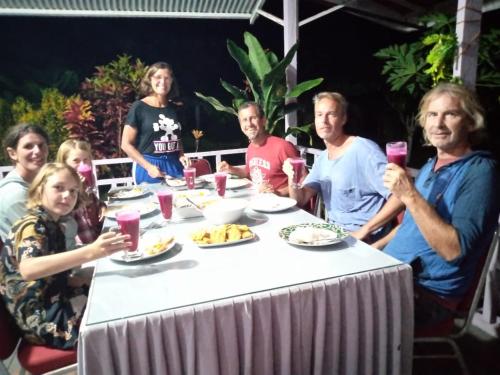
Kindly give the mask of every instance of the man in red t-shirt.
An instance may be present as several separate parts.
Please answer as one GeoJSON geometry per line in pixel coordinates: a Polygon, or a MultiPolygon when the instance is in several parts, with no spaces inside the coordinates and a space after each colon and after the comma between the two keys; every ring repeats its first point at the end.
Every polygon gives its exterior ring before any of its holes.
{"type": "Polygon", "coordinates": [[[242,177],[250,178],[255,184],[259,185],[259,190],[266,192],[273,192],[279,195],[288,196],[288,179],[282,168],[284,161],[288,158],[298,157],[298,151],[291,143],[281,138],[268,134],[265,127],[267,121],[259,104],[252,102],[246,102],[238,109],[238,117],[241,128],[243,132],[248,138],[250,142],[247,150],[245,167],[238,167],[232,166],[223,160],[219,166],[219,170],[228,172],[236,175],[242,177]]]}

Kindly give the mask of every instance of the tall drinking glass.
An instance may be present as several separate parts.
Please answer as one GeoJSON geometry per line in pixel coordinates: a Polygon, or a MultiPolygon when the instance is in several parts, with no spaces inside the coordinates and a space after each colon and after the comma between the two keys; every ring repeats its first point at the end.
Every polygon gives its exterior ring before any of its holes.
{"type": "Polygon", "coordinates": [[[214,174],[214,180],[215,186],[217,193],[220,197],[224,197],[226,189],[227,175],[227,173],[223,172],[218,172],[214,174]]]}
{"type": "Polygon", "coordinates": [[[290,163],[293,169],[294,175],[293,173],[292,187],[296,189],[300,188],[301,187],[300,182],[303,176],[303,174],[305,167],[305,159],[299,158],[295,158],[290,160],[290,163]]]}
{"type": "Polygon", "coordinates": [[[140,255],[138,251],[139,233],[140,211],[123,211],[117,212],[115,216],[120,229],[120,232],[125,235],[126,234],[130,235],[130,241],[132,244],[130,248],[124,249],[124,259],[127,261],[132,258],[136,256],[140,255]]]}
{"type": "Polygon", "coordinates": [[[172,214],[173,194],[171,191],[167,190],[162,190],[157,192],[157,196],[162,214],[165,220],[167,220],[171,219],[172,214]]]}
{"type": "Polygon", "coordinates": [[[407,142],[403,141],[399,141],[397,142],[388,142],[386,145],[386,150],[388,162],[396,164],[404,169],[406,165],[407,151],[407,142]]]}
{"type": "Polygon", "coordinates": [[[84,178],[85,187],[88,188],[93,188],[94,186],[94,179],[92,169],[92,167],[82,162],[82,163],[79,164],[77,168],[77,172],[84,178]]]}
{"type": "Polygon", "coordinates": [[[186,184],[188,189],[194,189],[195,185],[196,169],[194,168],[185,168],[183,171],[186,184]]]}

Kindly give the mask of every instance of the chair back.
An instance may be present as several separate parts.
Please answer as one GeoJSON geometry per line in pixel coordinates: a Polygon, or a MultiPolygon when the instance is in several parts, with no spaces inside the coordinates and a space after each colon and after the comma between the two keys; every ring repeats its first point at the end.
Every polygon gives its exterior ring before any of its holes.
{"type": "Polygon", "coordinates": [[[206,159],[201,158],[199,159],[193,160],[191,163],[191,167],[196,169],[196,176],[200,176],[210,174],[212,173],[212,169],[210,164],[208,160],[206,159]]]}
{"type": "Polygon", "coordinates": [[[492,262],[496,260],[498,254],[500,242],[500,227],[499,225],[493,236],[489,249],[479,262],[475,277],[467,292],[457,307],[457,312],[464,312],[465,319],[461,331],[466,330],[472,320],[477,308],[484,289],[486,278],[492,262]]]}

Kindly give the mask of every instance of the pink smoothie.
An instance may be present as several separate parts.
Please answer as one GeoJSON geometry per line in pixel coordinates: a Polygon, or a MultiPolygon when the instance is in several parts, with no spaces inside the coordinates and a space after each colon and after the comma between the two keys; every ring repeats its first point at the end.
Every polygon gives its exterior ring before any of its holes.
{"type": "Polygon", "coordinates": [[[171,218],[172,214],[172,210],[173,196],[172,192],[171,192],[167,190],[162,190],[164,191],[158,191],[157,194],[161,210],[163,217],[167,220],[171,218]]]}
{"type": "Polygon", "coordinates": [[[393,163],[398,165],[403,168],[405,167],[406,163],[406,155],[407,157],[406,150],[403,154],[403,152],[395,153],[389,153],[387,154],[387,158],[389,163],[393,163]]]}
{"type": "Polygon", "coordinates": [[[86,187],[93,187],[94,185],[94,180],[92,171],[92,167],[87,164],[83,163],[80,163],[77,169],[77,171],[84,179],[84,180],[86,187]]]}
{"type": "Polygon", "coordinates": [[[122,234],[130,234],[130,240],[132,244],[128,251],[136,251],[138,247],[139,235],[139,229],[140,213],[137,211],[124,211],[116,213],[116,219],[119,226],[122,234]]]}
{"type": "Polygon", "coordinates": [[[305,165],[305,160],[300,158],[290,159],[290,163],[292,167],[294,172],[293,179],[293,184],[297,186],[300,182],[302,178],[305,165]]]}
{"type": "Polygon", "coordinates": [[[216,190],[219,196],[224,197],[226,188],[227,174],[223,172],[219,172],[214,174],[214,178],[216,190]]]}
{"type": "Polygon", "coordinates": [[[194,189],[195,185],[196,169],[194,168],[187,168],[183,170],[186,183],[188,189],[194,189]]]}

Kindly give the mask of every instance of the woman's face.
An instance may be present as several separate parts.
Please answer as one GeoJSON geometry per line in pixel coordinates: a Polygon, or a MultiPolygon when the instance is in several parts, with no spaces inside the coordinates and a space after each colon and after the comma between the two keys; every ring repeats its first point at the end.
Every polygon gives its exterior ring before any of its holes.
{"type": "Polygon", "coordinates": [[[8,147],[7,151],[11,159],[15,163],[15,167],[18,172],[25,180],[30,181],[34,178],[43,165],[47,162],[48,152],[48,146],[44,137],[35,133],[27,133],[19,139],[16,149],[8,147]]]}
{"type": "Polygon", "coordinates": [[[65,162],[65,163],[75,169],[77,169],[77,168],[81,162],[90,166],[92,165],[92,161],[91,156],[87,151],[80,149],[73,149],[68,152],[65,162]]]}
{"type": "Polygon", "coordinates": [[[42,205],[49,214],[54,220],[58,220],[62,216],[69,214],[74,208],[77,202],[79,187],[79,182],[75,180],[72,174],[67,170],[60,170],[47,178],[46,182],[43,188],[41,200],[42,205]]]}
{"type": "Polygon", "coordinates": [[[151,77],[151,81],[152,93],[156,95],[165,96],[169,93],[172,85],[173,79],[170,69],[158,69],[151,77]]]}

